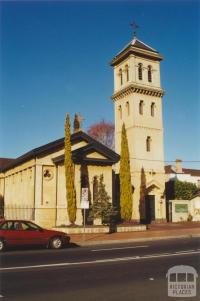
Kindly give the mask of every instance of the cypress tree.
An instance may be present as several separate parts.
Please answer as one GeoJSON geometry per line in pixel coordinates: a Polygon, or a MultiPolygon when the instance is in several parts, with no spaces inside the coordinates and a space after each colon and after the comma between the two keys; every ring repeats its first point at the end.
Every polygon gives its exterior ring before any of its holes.
{"type": "Polygon", "coordinates": [[[121,218],[125,221],[130,221],[132,217],[132,188],[131,181],[130,164],[129,151],[127,137],[126,132],[125,125],[124,122],[122,127],[121,142],[121,149],[120,170],[120,200],[121,218]]]}
{"type": "Polygon", "coordinates": [[[66,115],[65,130],[65,168],[66,186],[67,202],[68,206],[67,206],[70,223],[74,223],[76,219],[76,196],[74,184],[74,171],[72,159],[70,135],[70,119],[69,114],[66,115]]]}

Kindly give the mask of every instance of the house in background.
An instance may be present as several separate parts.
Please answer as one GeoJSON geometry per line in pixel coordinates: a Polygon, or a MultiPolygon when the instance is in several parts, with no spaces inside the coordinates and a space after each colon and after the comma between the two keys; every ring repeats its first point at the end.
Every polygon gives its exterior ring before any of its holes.
{"type": "Polygon", "coordinates": [[[199,187],[200,189],[200,170],[196,169],[183,168],[182,165],[182,160],[178,159],[176,159],[175,166],[171,165],[169,165],[165,166],[166,182],[170,181],[171,180],[175,180],[184,181],[196,184],[198,188],[199,187]]]}
{"type": "Polygon", "coordinates": [[[182,160],[176,159],[175,166],[169,165],[165,166],[166,182],[166,204],[167,220],[175,222],[180,221],[185,221],[191,218],[195,221],[200,220],[199,215],[199,207],[198,209],[199,204],[198,202],[199,194],[191,199],[189,200],[175,200],[174,189],[174,182],[177,180],[182,182],[186,182],[195,184],[200,191],[200,170],[196,169],[184,168],[182,166],[182,160]]]}
{"type": "Polygon", "coordinates": [[[166,188],[166,200],[173,199],[174,197],[174,193],[173,189],[174,183],[175,180],[179,180],[179,181],[192,183],[195,184],[200,190],[200,170],[196,169],[183,168],[182,165],[182,160],[178,159],[176,159],[175,165],[167,165],[165,166],[166,188]]]}

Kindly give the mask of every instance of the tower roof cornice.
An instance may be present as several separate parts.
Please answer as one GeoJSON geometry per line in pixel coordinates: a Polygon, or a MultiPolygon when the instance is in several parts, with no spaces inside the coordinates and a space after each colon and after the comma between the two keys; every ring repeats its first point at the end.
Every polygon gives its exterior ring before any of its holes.
{"type": "Polygon", "coordinates": [[[112,95],[111,99],[114,101],[124,97],[124,96],[128,95],[132,93],[137,93],[145,95],[149,95],[157,97],[162,97],[165,93],[163,89],[159,88],[151,88],[143,86],[142,86],[135,84],[130,84],[130,85],[112,95]]]}
{"type": "Polygon", "coordinates": [[[111,62],[111,66],[115,66],[116,65],[132,54],[137,56],[140,57],[146,58],[158,61],[161,61],[163,58],[163,56],[159,54],[156,50],[144,43],[136,38],[135,38],[127,45],[115,56],[111,62]]]}

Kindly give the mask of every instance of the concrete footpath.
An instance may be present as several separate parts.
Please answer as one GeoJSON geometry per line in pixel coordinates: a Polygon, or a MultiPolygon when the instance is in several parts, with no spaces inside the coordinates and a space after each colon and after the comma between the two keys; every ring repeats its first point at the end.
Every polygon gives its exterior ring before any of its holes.
{"type": "Polygon", "coordinates": [[[85,246],[105,244],[122,243],[146,241],[165,239],[179,238],[183,238],[200,237],[200,222],[181,222],[179,223],[170,223],[152,224],[148,226],[146,231],[131,232],[117,233],[112,233],[84,234],[70,234],[71,242],[80,245],[85,246]]]}

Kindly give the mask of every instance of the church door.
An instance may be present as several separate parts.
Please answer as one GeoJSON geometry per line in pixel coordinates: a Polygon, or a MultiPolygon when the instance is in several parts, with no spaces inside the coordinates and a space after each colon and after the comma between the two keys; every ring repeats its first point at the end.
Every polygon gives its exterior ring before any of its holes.
{"type": "Polygon", "coordinates": [[[145,201],[146,217],[146,223],[148,224],[152,222],[153,221],[155,221],[155,195],[149,195],[145,196],[145,201]]]}

